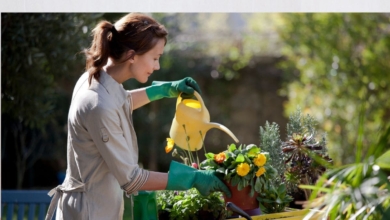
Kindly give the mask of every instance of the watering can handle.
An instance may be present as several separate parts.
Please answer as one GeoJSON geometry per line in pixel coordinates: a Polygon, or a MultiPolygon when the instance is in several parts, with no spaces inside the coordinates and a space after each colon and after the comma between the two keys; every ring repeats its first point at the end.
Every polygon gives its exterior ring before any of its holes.
{"type": "Polygon", "coordinates": [[[204,107],[205,105],[203,100],[199,93],[196,91],[194,91],[194,94],[198,101],[200,102],[201,106],[200,112],[203,113],[204,107]]]}
{"type": "MultiPolygon", "coordinates": [[[[204,102],[200,95],[197,91],[194,91],[194,94],[197,99],[200,103],[201,105],[200,112],[202,112],[203,114],[204,105],[205,107],[204,102]]],[[[177,100],[176,105],[176,109],[177,107],[182,101],[183,100],[181,96],[182,93],[180,93],[177,100]]]]}

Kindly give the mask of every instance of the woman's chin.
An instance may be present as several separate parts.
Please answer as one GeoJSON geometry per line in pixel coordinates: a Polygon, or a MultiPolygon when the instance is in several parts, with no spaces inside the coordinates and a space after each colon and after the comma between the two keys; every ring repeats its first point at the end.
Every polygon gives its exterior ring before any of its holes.
{"type": "Polygon", "coordinates": [[[148,81],[148,77],[141,77],[143,78],[139,77],[138,78],[134,78],[140,83],[146,83],[148,81]]]}

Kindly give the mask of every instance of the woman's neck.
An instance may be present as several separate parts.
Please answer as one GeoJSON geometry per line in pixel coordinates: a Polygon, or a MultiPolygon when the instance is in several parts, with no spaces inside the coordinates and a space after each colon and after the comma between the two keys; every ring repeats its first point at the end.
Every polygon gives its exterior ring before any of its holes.
{"type": "Polygon", "coordinates": [[[130,78],[127,73],[129,71],[126,71],[127,62],[124,62],[116,64],[109,58],[106,65],[103,68],[111,77],[119,83],[121,84],[122,83],[130,78]]]}

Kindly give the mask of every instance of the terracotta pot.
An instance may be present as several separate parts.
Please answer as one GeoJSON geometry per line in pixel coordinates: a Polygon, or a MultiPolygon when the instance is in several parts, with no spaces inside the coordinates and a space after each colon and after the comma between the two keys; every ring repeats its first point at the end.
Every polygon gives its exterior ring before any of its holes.
{"type": "Polygon", "coordinates": [[[228,187],[231,192],[232,195],[229,199],[224,193],[223,195],[225,202],[225,203],[230,202],[234,203],[237,206],[247,213],[248,215],[252,216],[256,215],[260,215],[261,213],[259,206],[259,202],[257,199],[258,194],[256,191],[252,197],[250,197],[250,194],[251,186],[246,187],[240,191],[238,190],[237,186],[233,186],[228,182],[225,181],[225,183],[228,187]]]}

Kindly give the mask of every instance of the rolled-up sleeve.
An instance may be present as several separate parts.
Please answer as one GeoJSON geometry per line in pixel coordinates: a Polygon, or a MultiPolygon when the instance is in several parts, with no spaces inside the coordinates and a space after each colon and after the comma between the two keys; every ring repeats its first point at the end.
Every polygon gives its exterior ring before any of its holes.
{"type": "Polygon", "coordinates": [[[87,128],[103,159],[119,183],[122,189],[128,194],[132,193],[139,190],[144,185],[147,180],[149,175],[149,171],[143,169],[138,166],[138,161],[134,160],[134,154],[138,153],[133,151],[134,146],[128,146],[132,143],[128,143],[125,138],[121,126],[121,120],[118,112],[114,109],[105,108],[100,106],[97,106],[91,110],[88,116],[87,128]]]}

